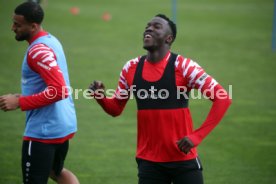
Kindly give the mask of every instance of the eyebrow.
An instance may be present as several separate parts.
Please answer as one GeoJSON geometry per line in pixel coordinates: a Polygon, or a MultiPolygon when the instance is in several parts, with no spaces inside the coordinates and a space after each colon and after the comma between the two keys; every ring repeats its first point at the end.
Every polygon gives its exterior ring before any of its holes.
{"type": "Polygon", "coordinates": [[[148,21],[147,26],[152,25],[159,25],[163,26],[163,24],[159,22],[149,22],[148,21]]]}

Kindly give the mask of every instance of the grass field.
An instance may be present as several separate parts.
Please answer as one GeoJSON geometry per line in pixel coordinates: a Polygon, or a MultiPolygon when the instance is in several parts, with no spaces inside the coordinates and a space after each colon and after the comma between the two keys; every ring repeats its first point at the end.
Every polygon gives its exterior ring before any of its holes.
{"type": "MultiPolygon", "coordinates": [[[[276,86],[276,78],[275,74],[276,64],[276,52],[272,52],[271,45],[273,13],[273,0],[196,0],[178,0],[177,13],[178,36],[171,50],[197,61],[211,75],[227,89],[229,84],[233,86],[233,104],[221,123],[202,143],[198,149],[204,168],[205,184],[271,184],[276,182],[275,170],[276,166],[276,86]]],[[[67,0],[49,1],[43,4],[46,16],[42,27],[59,38],[63,45],[67,57],[72,88],[77,89],[86,89],[90,82],[96,79],[104,81],[107,88],[116,88],[120,71],[125,62],[132,58],[145,53],[142,47],[142,33],[147,22],[155,15],[160,12],[172,16],[171,0],[103,0],[99,1],[87,0],[67,0]],[[107,22],[100,19],[104,12],[109,12],[113,18],[107,22]],[[79,7],[80,11],[78,15],[72,15],[68,10],[75,6],[79,7]]],[[[135,161],[136,137],[136,106],[134,100],[130,100],[122,115],[116,119],[105,114],[95,101],[84,99],[81,93],[73,93],[79,97],[75,101],[78,118],[78,132],[72,141],[70,151],[65,166],[75,172],[82,184],[137,184],[137,170],[135,161]]],[[[13,8],[22,1],[16,0],[0,0],[0,95],[20,92],[20,74],[21,64],[27,44],[26,42],[17,43],[11,30],[13,8]]],[[[11,112],[0,112],[0,184],[10,184],[21,183],[20,156],[25,114],[19,110],[11,112]]],[[[196,128],[204,121],[211,104],[208,100],[191,100],[190,106],[196,128]]]]}

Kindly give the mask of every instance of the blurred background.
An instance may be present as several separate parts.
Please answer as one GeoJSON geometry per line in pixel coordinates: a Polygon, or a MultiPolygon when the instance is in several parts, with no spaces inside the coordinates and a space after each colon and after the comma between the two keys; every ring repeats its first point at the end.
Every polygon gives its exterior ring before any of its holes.
{"type": "MultiPolygon", "coordinates": [[[[177,0],[177,7],[173,9],[173,0],[167,0],[60,0],[53,1],[40,0],[45,13],[43,28],[57,37],[63,45],[67,59],[72,88],[85,90],[94,79],[105,81],[106,88],[116,89],[119,75],[124,64],[129,60],[145,53],[142,47],[142,34],[147,22],[158,13],[163,13],[175,19],[178,27],[178,34],[171,50],[199,63],[203,68],[228,90],[232,84],[233,103],[222,122],[215,129],[201,144],[198,148],[200,157],[203,163],[205,184],[254,184],[275,183],[276,153],[276,101],[275,86],[276,52],[272,52],[272,36],[274,4],[273,0],[196,0],[177,0]]],[[[134,100],[129,101],[121,117],[113,118],[105,114],[95,101],[85,99],[82,92],[73,92],[78,118],[78,132],[72,142],[65,166],[75,173],[82,184],[132,184],[137,183],[137,168],[135,160],[136,140],[136,105],[134,100]]],[[[11,29],[13,9],[24,0],[0,0],[0,95],[20,92],[21,64],[28,42],[17,42],[11,29]]],[[[21,172],[20,163],[22,136],[24,128],[25,113],[18,110],[11,112],[0,112],[0,184],[10,184],[21,183],[21,172]]],[[[190,100],[190,108],[192,112],[195,127],[199,127],[206,117],[211,105],[210,100],[190,100]]]]}

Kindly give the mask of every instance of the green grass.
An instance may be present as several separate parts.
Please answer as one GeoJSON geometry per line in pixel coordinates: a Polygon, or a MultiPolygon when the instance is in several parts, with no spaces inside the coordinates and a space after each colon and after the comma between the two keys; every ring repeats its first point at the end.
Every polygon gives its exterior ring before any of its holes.
{"type": "MultiPolygon", "coordinates": [[[[275,83],[276,53],[271,50],[272,25],[273,17],[273,0],[222,0],[197,1],[187,0],[178,1],[177,14],[178,34],[172,50],[196,61],[210,74],[227,89],[229,84],[233,86],[233,103],[227,114],[221,123],[202,143],[198,149],[204,168],[205,184],[248,184],[275,183],[276,151],[276,104],[275,83]]],[[[120,0],[93,1],[89,0],[61,0],[51,1],[43,5],[46,15],[43,28],[57,36],[63,44],[68,62],[71,84],[76,89],[86,89],[90,82],[96,79],[104,81],[107,88],[116,88],[120,71],[125,62],[132,58],[145,53],[142,47],[142,33],[147,22],[156,14],[161,12],[171,16],[171,1],[159,0],[130,0],[126,1],[120,0]],[[101,17],[104,12],[109,12],[112,16],[112,20],[108,22],[101,21],[101,17]],[[79,6],[80,14],[76,16],[70,14],[69,9],[74,6],[79,6]]],[[[82,184],[112,184],[137,183],[137,167],[135,162],[136,136],[136,106],[134,100],[129,101],[125,110],[119,118],[113,118],[105,114],[95,101],[84,99],[79,92],[79,98],[75,100],[78,119],[78,132],[72,141],[66,164],[78,177],[82,184]]],[[[0,0],[0,53],[1,57],[0,66],[0,94],[20,92],[20,69],[27,43],[17,43],[14,39],[14,33],[10,31],[12,14],[15,6],[22,1],[16,0],[0,0]]],[[[12,184],[21,182],[20,158],[22,134],[24,127],[24,114],[18,110],[13,112],[0,112],[0,184],[12,184]]],[[[195,126],[198,127],[204,120],[212,103],[206,100],[191,100],[190,105],[195,126]]]]}

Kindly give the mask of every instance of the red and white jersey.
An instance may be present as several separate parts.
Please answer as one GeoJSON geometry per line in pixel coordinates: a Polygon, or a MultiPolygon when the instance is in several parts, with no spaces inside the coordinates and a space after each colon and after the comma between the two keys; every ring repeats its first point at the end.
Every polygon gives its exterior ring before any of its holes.
{"type": "MultiPolygon", "coordinates": [[[[218,84],[217,81],[207,74],[197,63],[192,60],[188,58],[185,58],[179,54],[175,63],[176,86],[187,87],[187,90],[196,89],[201,91],[206,89],[211,90],[218,84]]],[[[139,61],[140,57],[131,60],[126,63],[121,72],[118,86],[117,91],[118,96],[122,90],[129,90],[133,82],[134,74],[136,70],[137,64],[139,61]]],[[[170,53],[168,53],[164,59],[156,63],[153,63],[146,61],[144,66],[143,73],[143,78],[148,81],[153,82],[159,80],[161,77],[168,61],[169,56],[170,58],[170,53]]]]}
{"type": "MultiPolygon", "coordinates": [[[[138,110],[137,117],[138,122],[137,150],[136,157],[147,160],[157,162],[167,162],[188,160],[197,157],[197,153],[196,148],[192,149],[190,154],[185,154],[180,151],[176,143],[179,140],[187,135],[196,146],[197,146],[218,123],[230,104],[230,101],[225,91],[227,98],[221,100],[215,96],[210,99],[214,102],[207,118],[200,128],[196,130],[193,129],[193,124],[191,114],[189,108],[167,109],[156,109],[138,110]]],[[[192,89],[197,89],[204,93],[205,90],[212,91],[223,90],[223,88],[195,62],[192,60],[179,55],[178,56],[175,65],[175,78],[176,86],[184,87],[189,91],[192,89]]],[[[126,95],[125,91],[131,89],[137,65],[139,61],[140,57],[137,57],[127,62],[121,71],[117,89],[115,95],[111,98],[97,99],[98,102],[106,112],[113,116],[116,116],[120,114],[124,108],[128,100],[124,95],[126,95]]],[[[169,52],[161,61],[153,63],[146,60],[143,67],[142,74],[143,79],[150,82],[158,81],[162,76],[171,53],[169,52]]],[[[210,93],[206,93],[206,96],[211,95],[210,93]]]]}

